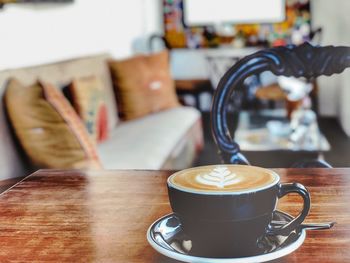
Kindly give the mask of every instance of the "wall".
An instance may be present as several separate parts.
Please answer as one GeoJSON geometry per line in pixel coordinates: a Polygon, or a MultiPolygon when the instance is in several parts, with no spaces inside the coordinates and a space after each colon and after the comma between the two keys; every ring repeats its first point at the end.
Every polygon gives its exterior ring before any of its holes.
{"type": "Polygon", "coordinates": [[[145,24],[144,32],[149,33],[157,33],[162,34],[163,32],[163,27],[162,0],[143,0],[144,6],[145,20],[144,18],[145,24]]]}
{"type": "Polygon", "coordinates": [[[160,24],[159,17],[155,15],[158,7],[157,0],[129,0],[125,1],[105,0],[75,0],[74,4],[54,5],[33,5],[15,4],[6,6],[0,13],[0,33],[1,39],[0,58],[0,69],[12,68],[45,63],[94,53],[109,52],[115,57],[120,58],[132,55],[132,43],[134,39],[150,32],[157,30],[160,24]]]}
{"type": "MultiPolygon", "coordinates": [[[[313,22],[314,26],[323,26],[323,34],[322,45],[343,45],[350,46],[350,16],[347,14],[350,9],[350,0],[312,0],[312,8],[313,22]]],[[[318,81],[320,88],[320,97],[319,95],[320,110],[322,115],[331,116],[338,116],[345,131],[350,135],[350,109],[348,101],[350,100],[350,71],[348,68],[344,73],[330,77],[323,77],[318,81]]]]}
{"type": "Polygon", "coordinates": [[[340,108],[340,121],[344,130],[349,137],[350,135],[350,102],[349,104],[350,98],[350,71],[349,69],[346,75],[342,80],[342,88],[340,94],[341,101],[340,102],[341,107],[340,108]]]}
{"type": "MultiPolygon", "coordinates": [[[[350,77],[350,69],[347,69],[341,76],[341,88],[339,94],[340,100],[339,107],[338,112],[339,110],[339,114],[340,121],[345,132],[350,136],[350,77]]],[[[350,46],[350,17],[348,13],[350,9],[350,1],[346,0],[342,0],[342,5],[339,9],[338,26],[338,30],[340,38],[340,44],[350,46]]]]}

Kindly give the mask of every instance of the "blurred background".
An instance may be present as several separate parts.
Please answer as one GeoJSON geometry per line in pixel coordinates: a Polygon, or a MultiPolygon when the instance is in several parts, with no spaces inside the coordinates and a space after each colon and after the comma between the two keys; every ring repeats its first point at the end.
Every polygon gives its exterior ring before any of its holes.
{"type": "MultiPolygon", "coordinates": [[[[170,53],[169,67],[179,101],[184,105],[195,108],[201,113],[204,133],[204,150],[197,156],[195,165],[218,163],[220,159],[210,131],[210,110],[212,98],[219,81],[225,72],[240,59],[265,48],[289,45],[299,45],[306,42],[316,45],[350,45],[350,18],[347,13],[350,8],[350,1],[346,0],[205,0],[135,0],[121,1],[99,0],[0,0],[0,34],[1,38],[0,59],[0,71],[25,68],[102,53],[119,60],[129,59],[140,54],[150,55],[166,49],[170,53]]],[[[324,158],[335,166],[350,166],[350,73],[346,70],[343,74],[319,78],[310,82],[298,79],[277,77],[268,71],[245,80],[244,88],[232,98],[232,127],[235,138],[253,164],[269,167],[289,167],[297,157],[308,158],[324,158]]]]}

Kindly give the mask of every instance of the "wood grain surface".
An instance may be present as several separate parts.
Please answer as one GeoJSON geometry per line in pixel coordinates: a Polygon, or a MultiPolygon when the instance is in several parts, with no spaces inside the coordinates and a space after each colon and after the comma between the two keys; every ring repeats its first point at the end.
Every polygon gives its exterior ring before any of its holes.
{"type": "MultiPolygon", "coordinates": [[[[131,262],[176,262],[160,255],[147,243],[146,232],[151,223],[162,216],[171,212],[167,196],[166,179],[171,173],[166,171],[90,171],[86,172],[76,171],[42,170],[27,177],[16,185],[0,195],[0,262],[131,262]]],[[[305,185],[311,193],[312,201],[311,210],[307,220],[311,222],[336,221],[336,226],[331,230],[307,232],[307,237],[303,246],[293,253],[275,262],[350,262],[350,169],[275,169],[280,174],[282,182],[299,182],[305,185]]],[[[300,208],[299,196],[289,195],[280,201],[279,208],[292,214],[296,214],[300,208]]]]}

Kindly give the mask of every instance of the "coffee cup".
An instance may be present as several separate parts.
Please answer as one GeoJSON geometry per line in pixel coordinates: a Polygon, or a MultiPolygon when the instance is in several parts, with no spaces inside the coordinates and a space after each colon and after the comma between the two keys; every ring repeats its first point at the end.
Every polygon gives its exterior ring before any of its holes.
{"type": "Polygon", "coordinates": [[[170,176],[167,181],[169,199],[173,211],[180,221],[184,231],[192,242],[191,253],[208,257],[231,257],[255,255],[259,253],[259,240],[268,235],[288,235],[300,225],[308,214],[310,207],[310,195],[303,185],[296,183],[281,184],[279,175],[271,170],[252,166],[236,165],[215,165],[191,168],[177,172],[170,176]],[[289,193],[298,193],[303,199],[303,208],[300,214],[290,222],[282,226],[276,226],[271,224],[272,219],[278,200],[289,193]]]}

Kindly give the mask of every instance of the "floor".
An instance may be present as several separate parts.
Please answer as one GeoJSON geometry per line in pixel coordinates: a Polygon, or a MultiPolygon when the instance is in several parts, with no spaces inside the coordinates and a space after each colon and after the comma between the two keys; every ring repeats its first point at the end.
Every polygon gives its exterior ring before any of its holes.
{"type": "MultiPolygon", "coordinates": [[[[325,160],[334,167],[350,167],[350,137],[347,137],[336,119],[332,118],[321,118],[319,121],[320,128],[330,143],[332,148],[331,150],[325,154],[325,160]]],[[[312,159],[316,157],[317,153],[281,151],[271,151],[267,152],[242,152],[247,157],[251,164],[264,167],[275,168],[291,167],[294,163],[298,161],[312,159]]],[[[218,155],[216,146],[212,138],[210,127],[210,114],[207,112],[203,112],[203,123],[205,143],[204,149],[200,155],[195,165],[197,166],[222,163],[218,155]]]]}

